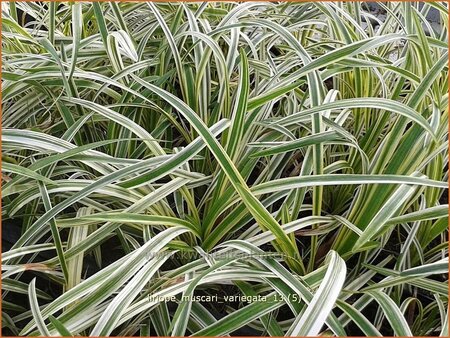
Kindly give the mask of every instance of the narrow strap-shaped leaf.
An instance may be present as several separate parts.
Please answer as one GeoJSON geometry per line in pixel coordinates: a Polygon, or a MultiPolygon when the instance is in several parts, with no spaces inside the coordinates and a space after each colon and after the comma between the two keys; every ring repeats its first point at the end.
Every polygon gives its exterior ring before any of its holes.
{"type": "Polygon", "coordinates": [[[399,308],[391,298],[383,292],[379,291],[368,291],[367,294],[371,295],[380,305],[386,318],[390,324],[394,331],[395,335],[400,336],[406,336],[408,337],[413,336],[408,324],[404,317],[399,308]]]}
{"type": "Polygon", "coordinates": [[[448,216],[448,212],[449,206],[447,205],[440,205],[420,210],[403,215],[394,217],[390,219],[387,223],[390,224],[396,224],[401,223],[421,221],[439,218],[448,216]]]}
{"type": "Polygon", "coordinates": [[[228,141],[227,143],[226,150],[230,158],[234,159],[240,141],[244,132],[244,125],[248,102],[249,90],[249,66],[247,57],[243,49],[239,50],[240,60],[240,80],[237,92],[239,95],[237,100],[234,105],[232,115],[228,141]]]}
{"type": "Polygon", "coordinates": [[[301,316],[297,317],[288,332],[287,336],[318,336],[319,333],[328,315],[333,308],[344,283],[346,274],[346,267],[345,263],[336,252],[332,251],[329,254],[329,264],[324,278],[314,296],[305,311],[301,316]]]}
{"type": "MultiPolygon", "coordinates": [[[[66,283],[68,282],[69,278],[69,274],[66,260],[64,254],[61,238],[55,220],[51,218],[50,222],[50,226],[53,239],[57,253],[59,261],[66,283]]],[[[46,187],[43,183],[39,182],[39,189],[41,193],[44,206],[46,211],[49,211],[52,207],[50,199],[46,187]]]]}
{"type": "Polygon", "coordinates": [[[171,253],[150,260],[127,284],[108,306],[92,331],[91,331],[90,336],[105,336],[110,335],[112,330],[113,330],[120,319],[120,317],[125,311],[128,306],[138,294],[150,279],[167,259],[170,258],[171,253]]]}
{"type": "Polygon", "coordinates": [[[351,305],[339,300],[337,302],[340,309],[343,310],[346,315],[355,323],[356,323],[365,335],[370,337],[377,336],[383,336],[374,325],[359,311],[351,305]]]}
{"type": "Polygon", "coordinates": [[[333,131],[328,131],[306,136],[296,140],[285,142],[257,143],[249,144],[249,146],[255,146],[262,147],[260,146],[271,147],[266,150],[259,151],[251,155],[251,157],[269,156],[282,153],[299,149],[299,148],[330,141],[341,139],[337,133],[333,131]]]}
{"type": "Polygon", "coordinates": [[[99,213],[85,216],[75,219],[75,225],[78,220],[82,222],[85,220],[92,220],[102,222],[129,223],[156,225],[161,224],[173,226],[183,226],[189,229],[198,235],[198,229],[191,222],[179,218],[160,215],[148,215],[138,214],[123,212],[114,212],[110,213],[99,213]]]}
{"type": "Polygon", "coordinates": [[[29,285],[29,300],[32,314],[36,321],[36,324],[38,328],[41,335],[44,336],[51,336],[50,332],[48,330],[40,311],[39,305],[37,301],[35,283],[36,283],[36,279],[34,278],[29,285]]]}
{"type": "Polygon", "coordinates": [[[264,301],[256,301],[228,315],[209,326],[193,334],[192,336],[222,336],[230,333],[234,331],[238,328],[262,316],[271,312],[276,309],[281,307],[283,304],[273,293],[265,297],[264,301]]]}
{"type": "Polygon", "coordinates": [[[401,272],[399,276],[426,276],[432,274],[448,274],[449,266],[448,257],[446,258],[441,260],[437,262],[426,264],[408,269],[401,272]]]}
{"type": "MultiPolygon", "coordinates": [[[[354,249],[357,249],[366,242],[373,238],[377,233],[386,223],[390,219],[394,213],[398,211],[411,196],[415,192],[416,187],[412,186],[402,185],[397,189],[380,209],[367,226],[359,237],[357,241],[354,246],[354,249]]],[[[411,176],[416,177],[420,175],[416,173],[411,176]]]]}
{"type": "Polygon", "coordinates": [[[24,167],[14,164],[6,162],[3,162],[1,167],[2,171],[7,172],[15,173],[15,174],[30,178],[47,183],[48,184],[54,185],[56,183],[55,182],[46,177],[39,174],[34,171],[24,167]]]}
{"type": "Polygon", "coordinates": [[[69,331],[58,319],[51,315],[49,317],[50,322],[51,322],[58,332],[62,337],[71,337],[73,336],[69,331]]]}
{"type": "Polygon", "coordinates": [[[72,55],[68,80],[70,82],[74,73],[78,56],[83,26],[82,9],[82,3],[75,2],[72,6],[72,28],[73,40],[72,55]]]}

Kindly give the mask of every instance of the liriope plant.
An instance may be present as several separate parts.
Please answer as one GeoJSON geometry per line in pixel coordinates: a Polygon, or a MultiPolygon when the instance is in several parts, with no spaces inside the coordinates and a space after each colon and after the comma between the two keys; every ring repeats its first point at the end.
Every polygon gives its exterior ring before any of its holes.
{"type": "Polygon", "coordinates": [[[4,335],[80,336],[214,336],[221,335],[308,336],[328,335],[343,336],[448,336],[448,174],[448,10],[446,2],[379,2],[378,15],[364,2],[209,2],[199,3],[103,2],[43,2],[2,2],[2,329],[4,335]],[[431,12],[440,17],[437,25],[426,21],[431,12]]]}

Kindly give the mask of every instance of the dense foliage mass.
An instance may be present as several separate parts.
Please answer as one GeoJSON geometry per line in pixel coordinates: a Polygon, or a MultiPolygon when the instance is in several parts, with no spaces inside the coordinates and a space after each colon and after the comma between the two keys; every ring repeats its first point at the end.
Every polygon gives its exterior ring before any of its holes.
{"type": "Polygon", "coordinates": [[[176,335],[272,335],[351,335],[448,336],[448,270],[447,173],[448,153],[448,22],[447,3],[379,3],[377,16],[362,2],[270,3],[246,2],[242,3],[2,2],[2,328],[5,335],[176,335]],[[441,25],[432,25],[425,19],[430,11],[439,14],[441,25]]]}

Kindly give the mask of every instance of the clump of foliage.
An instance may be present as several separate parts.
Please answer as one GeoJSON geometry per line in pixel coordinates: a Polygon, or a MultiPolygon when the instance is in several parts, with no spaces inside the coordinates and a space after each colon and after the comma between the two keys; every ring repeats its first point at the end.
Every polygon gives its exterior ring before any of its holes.
{"type": "Polygon", "coordinates": [[[419,335],[448,335],[448,234],[446,189],[448,156],[448,10],[445,3],[379,3],[383,16],[377,17],[361,2],[269,3],[250,2],[236,3],[2,2],[2,217],[3,221],[2,288],[2,333],[12,335],[175,335],[249,335],[294,336],[317,335],[419,335]],[[440,13],[441,27],[431,26],[425,18],[430,10],[440,13]],[[243,296],[227,302],[228,295],[243,296]]]}

